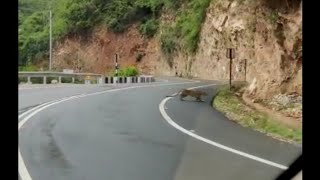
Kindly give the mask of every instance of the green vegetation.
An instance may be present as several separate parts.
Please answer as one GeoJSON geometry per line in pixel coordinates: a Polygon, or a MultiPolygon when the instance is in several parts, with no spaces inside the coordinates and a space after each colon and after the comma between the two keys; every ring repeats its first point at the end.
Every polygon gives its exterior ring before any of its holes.
{"type": "Polygon", "coordinates": [[[25,66],[21,66],[19,67],[19,71],[38,71],[38,68],[36,66],[32,65],[29,65],[25,66]]]}
{"type": "Polygon", "coordinates": [[[49,17],[49,10],[48,12],[49,3],[44,1],[38,0],[19,0],[19,23],[18,21],[19,27],[18,31],[19,37],[19,64],[24,65],[30,64],[34,58],[41,59],[48,55],[49,43],[49,26],[47,26],[49,17]]]}
{"type": "Polygon", "coordinates": [[[24,64],[31,63],[48,57],[49,53],[49,10],[52,10],[53,39],[58,40],[63,38],[67,35],[82,35],[84,36],[92,30],[96,25],[103,25],[115,32],[123,32],[129,24],[136,22],[143,22],[141,26],[141,32],[150,38],[157,30],[158,25],[155,19],[157,18],[162,6],[170,0],[110,0],[106,1],[102,0],[58,0],[54,1],[28,0],[19,0],[19,63],[24,64]]]}
{"type": "Polygon", "coordinates": [[[85,82],[85,80],[84,79],[79,77],[80,78],[75,78],[75,82],[73,83],[78,84],[84,84],[85,82]]]}
{"type": "Polygon", "coordinates": [[[279,17],[278,12],[275,10],[273,10],[269,16],[270,23],[273,25],[276,25],[277,22],[279,17]]]}
{"type": "Polygon", "coordinates": [[[244,105],[241,100],[234,95],[234,91],[231,91],[227,88],[221,88],[217,94],[213,101],[213,106],[220,111],[224,113],[227,113],[228,117],[242,125],[246,127],[249,127],[271,135],[277,137],[288,140],[300,143],[302,140],[302,130],[298,129],[293,129],[289,128],[284,125],[277,122],[270,117],[265,114],[251,109],[244,105]]]}
{"type": "Polygon", "coordinates": [[[31,77],[30,79],[33,85],[34,84],[43,84],[43,77],[31,77]]]}
{"type": "Polygon", "coordinates": [[[165,28],[161,37],[161,46],[164,53],[170,55],[175,51],[178,47],[185,52],[190,53],[195,53],[197,49],[197,44],[199,40],[201,25],[205,18],[206,10],[212,0],[189,0],[184,2],[184,6],[178,12],[176,18],[176,22],[171,26],[165,28]]]}
{"type": "Polygon", "coordinates": [[[163,33],[160,40],[161,42],[161,47],[163,52],[167,55],[172,55],[176,49],[176,42],[177,40],[174,32],[174,28],[172,27],[166,27],[163,29],[163,33]]]}
{"type": "Polygon", "coordinates": [[[174,32],[174,28],[172,27],[164,27],[163,29],[163,33],[161,37],[160,38],[161,47],[162,51],[166,56],[167,57],[166,59],[168,64],[172,69],[173,65],[173,57],[172,57],[175,51],[177,51],[177,43],[178,39],[176,37],[174,32]]]}
{"type": "Polygon", "coordinates": [[[138,75],[138,71],[136,67],[130,66],[119,70],[118,73],[119,74],[114,74],[114,76],[121,76],[125,77],[136,76],[138,75]]]}
{"type": "Polygon", "coordinates": [[[197,44],[199,39],[201,27],[201,25],[205,18],[206,9],[209,5],[210,4],[210,0],[190,0],[187,5],[186,8],[182,9],[181,13],[178,14],[178,17],[176,27],[177,37],[182,38],[182,42],[181,44],[183,48],[190,52],[195,52],[197,48],[197,44]]]}
{"type": "Polygon", "coordinates": [[[18,77],[18,84],[22,83],[26,83],[27,81],[27,77],[18,77]]]}
{"type": "Polygon", "coordinates": [[[47,59],[49,55],[49,10],[52,10],[52,20],[53,38],[54,42],[62,39],[68,36],[76,36],[80,35],[85,37],[96,26],[103,26],[117,33],[122,33],[131,23],[140,23],[139,29],[141,34],[148,38],[152,37],[158,32],[160,12],[169,10],[177,12],[177,21],[173,23],[171,31],[165,31],[161,38],[163,50],[166,54],[172,54],[178,46],[187,52],[195,52],[199,36],[200,28],[205,16],[205,11],[211,0],[106,0],[60,0],[52,1],[30,0],[19,0],[19,64],[32,64],[40,60],[47,59]]]}
{"type": "Polygon", "coordinates": [[[62,83],[72,83],[72,77],[62,77],[61,80],[62,83]]]}
{"type": "Polygon", "coordinates": [[[157,32],[158,26],[158,21],[153,18],[151,19],[150,19],[146,21],[141,24],[139,30],[142,35],[144,35],[149,38],[155,36],[153,35],[157,32]]]}

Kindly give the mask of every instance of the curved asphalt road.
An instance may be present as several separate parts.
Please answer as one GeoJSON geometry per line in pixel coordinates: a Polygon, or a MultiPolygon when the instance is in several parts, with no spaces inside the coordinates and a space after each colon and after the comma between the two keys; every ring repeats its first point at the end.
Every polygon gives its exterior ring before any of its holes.
{"type": "MultiPolygon", "coordinates": [[[[98,86],[73,85],[51,88],[19,89],[19,108],[20,114],[30,108],[42,103],[69,96],[111,90],[109,92],[68,100],[44,109],[30,118],[22,127],[19,132],[19,144],[20,152],[27,170],[33,180],[150,180],[227,179],[255,179],[264,180],[273,179],[283,170],[278,168],[235,154],[203,142],[183,133],[172,126],[164,119],[159,111],[159,104],[166,96],[174,93],[181,89],[219,82],[189,82],[182,80],[171,78],[168,82],[160,82],[146,85],[98,86]],[[149,86],[147,87],[131,88],[134,86],[149,86]],[[114,90],[119,88],[128,88],[120,91],[114,90]]],[[[216,86],[202,88],[210,94],[203,103],[194,102],[190,99],[182,102],[175,97],[166,102],[165,111],[179,126],[210,140],[243,152],[277,163],[287,166],[302,152],[301,147],[281,142],[249,129],[240,126],[228,120],[221,114],[210,107],[210,101],[215,92],[216,86]]],[[[22,180],[27,180],[26,175],[19,172],[22,180]]],[[[19,118],[20,123],[25,117],[19,118]]]]}

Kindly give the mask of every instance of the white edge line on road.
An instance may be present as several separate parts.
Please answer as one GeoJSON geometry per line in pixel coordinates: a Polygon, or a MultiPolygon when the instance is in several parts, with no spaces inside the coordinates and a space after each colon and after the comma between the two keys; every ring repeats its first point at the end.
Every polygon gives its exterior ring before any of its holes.
{"type": "MultiPolygon", "coordinates": [[[[39,109],[39,108],[52,103],[63,100],[64,99],[70,98],[70,97],[66,97],[64,98],[63,98],[47,102],[34,107],[28,110],[27,110],[18,116],[19,119],[33,111],[37,109],[39,109]]],[[[74,96],[70,96],[72,97],[74,96]]],[[[19,112],[21,112],[20,110],[19,112]]]]}
{"type": "MultiPolygon", "coordinates": [[[[134,86],[116,89],[111,89],[104,91],[87,94],[78,95],[64,98],[45,103],[35,107],[27,111],[20,115],[19,114],[19,119],[24,116],[27,116],[20,121],[19,120],[18,127],[18,132],[26,122],[33,116],[43,110],[49,107],[59,103],[73,99],[100,94],[111,92],[119,91],[123,90],[139,88],[148,87],[165,86],[174,85],[187,84],[201,82],[199,81],[194,81],[192,82],[171,83],[167,84],[151,84],[140,86],[134,86]]],[[[32,180],[32,179],[27,169],[24,161],[20,152],[20,148],[18,148],[18,169],[20,176],[22,180],[32,180]]]]}
{"type": "Polygon", "coordinates": [[[20,177],[23,180],[32,180],[32,179],[26,167],[23,159],[20,152],[20,148],[18,146],[18,169],[20,177]]]}
{"type": "MultiPolygon", "coordinates": [[[[41,89],[58,88],[64,87],[73,88],[81,86],[85,86],[83,85],[85,84],[71,84],[67,85],[63,85],[43,86],[42,88],[40,84],[40,86],[30,87],[31,86],[27,87],[18,87],[18,90],[26,90],[41,89]]],[[[122,84],[118,83],[120,84],[101,84],[104,85],[108,85],[112,86],[121,85],[129,85],[132,83],[122,84]]],[[[92,84],[88,85],[85,85],[87,87],[98,87],[102,85],[100,84],[92,84]]],[[[158,79],[162,81],[158,82],[154,82],[154,84],[157,84],[165,82],[169,82],[169,80],[162,79],[158,79]]],[[[185,81],[192,82],[201,82],[198,80],[194,80],[184,79],[185,81]]]]}
{"type": "MultiPolygon", "coordinates": [[[[41,104],[26,111],[19,115],[19,119],[26,115],[27,114],[41,107],[54,102],[69,98],[74,97],[78,97],[94,95],[101,94],[108,92],[111,92],[115,90],[120,90],[118,89],[109,89],[109,90],[97,92],[89,94],[76,95],[74,96],[66,97],[59,99],[51,101],[41,104]]],[[[189,82],[175,83],[165,84],[161,84],[161,82],[158,82],[151,84],[141,86],[134,86],[121,88],[121,90],[136,88],[149,87],[163,86],[170,85],[177,85],[182,84],[197,83],[201,81],[191,80],[187,81],[189,82]]],[[[61,87],[68,87],[68,86],[58,86],[61,87]]],[[[34,88],[29,88],[32,89],[34,88]]],[[[21,112],[20,110],[19,112],[21,112]]],[[[112,85],[111,86],[112,88],[112,85]]]]}
{"type": "MultiPolygon", "coordinates": [[[[163,99],[159,105],[159,109],[161,114],[166,121],[175,128],[180,131],[186,134],[199,140],[214,146],[225,150],[239,155],[256,161],[272,166],[285,170],[289,168],[285,166],[268,160],[266,160],[256,156],[231,148],[218,143],[205,138],[194,133],[185,129],[174,122],[166,112],[164,107],[165,107],[166,102],[172,98],[173,97],[168,97],[164,99],[163,99]]],[[[210,85],[207,85],[203,86],[199,86],[191,88],[188,89],[194,89],[203,87],[207,86],[211,86],[210,85]]]]}

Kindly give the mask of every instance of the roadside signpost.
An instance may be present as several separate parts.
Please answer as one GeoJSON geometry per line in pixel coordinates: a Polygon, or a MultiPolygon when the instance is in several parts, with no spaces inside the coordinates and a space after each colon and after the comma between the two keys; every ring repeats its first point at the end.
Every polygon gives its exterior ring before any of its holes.
{"type": "Polygon", "coordinates": [[[116,72],[114,77],[115,79],[114,78],[114,83],[118,83],[118,68],[119,70],[118,60],[119,56],[117,52],[115,55],[115,70],[116,72]]]}
{"type": "Polygon", "coordinates": [[[118,64],[118,54],[115,54],[115,65],[116,75],[118,75],[118,67],[119,69],[118,64]]]}
{"type": "Polygon", "coordinates": [[[232,82],[231,84],[232,78],[232,59],[236,58],[235,57],[235,49],[233,48],[227,48],[226,55],[226,57],[230,59],[229,68],[229,87],[231,91],[231,86],[232,82]]]}

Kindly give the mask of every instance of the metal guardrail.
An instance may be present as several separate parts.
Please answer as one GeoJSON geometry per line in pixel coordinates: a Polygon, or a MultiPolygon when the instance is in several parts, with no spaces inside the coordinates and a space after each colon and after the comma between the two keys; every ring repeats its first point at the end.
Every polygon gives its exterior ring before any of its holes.
{"type": "Polygon", "coordinates": [[[74,76],[72,77],[79,76],[89,76],[100,77],[104,76],[102,74],[86,73],[72,73],[56,72],[19,72],[19,77],[38,77],[49,76],[47,77],[55,76],[59,76],[70,77],[74,76]]]}
{"type": "Polygon", "coordinates": [[[75,81],[75,78],[81,76],[85,76],[85,83],[91,83],[87,81],[89,80],[87,79],[96,78],[97,78],[97,82],[101,82],[102,83],[103,76],[102,74],[86,73],[75,73],[57,72],[50,72],[46,71],[48,72],[20,72],[18,73],[18,77],[27,77],[27,82],[28,84],[32,84],[31,79],[33,77],[43,77],[43,84],[47,84],[47,77],[58,77],[58,81],[55,80],[55,83],[62,83],[62,77],[71,77],[72,79],[72,83],[76,82],[75,81]]]}
{"type": "Polygon", "coordinates": [[[43,84],[47,84],[47,77],[58,77],[59,79],[60,80],[55,83],[62,83],[61,80],[62,77],[72,77],[72,83],[74,83],[76,77],[81,77],[85,76],[85,84],[89,83],[90,85],[92,78],[97,78],[97,83],[102,84],[116,84],[121,83],[119,84],[126,83],[146,83],[155,82],[155,78],[152,76],[148,75],[144,75],[132,77],[124,77],[118,76],[120,77],[109,76],[105,76],[101,74],[87,73],[76,73],[56,72],[19,72],[19,77],[27,77],[28,81],[27,83],[32,84],[31,79],[31,78],[38,77],[43,77],[43,84]]]}

